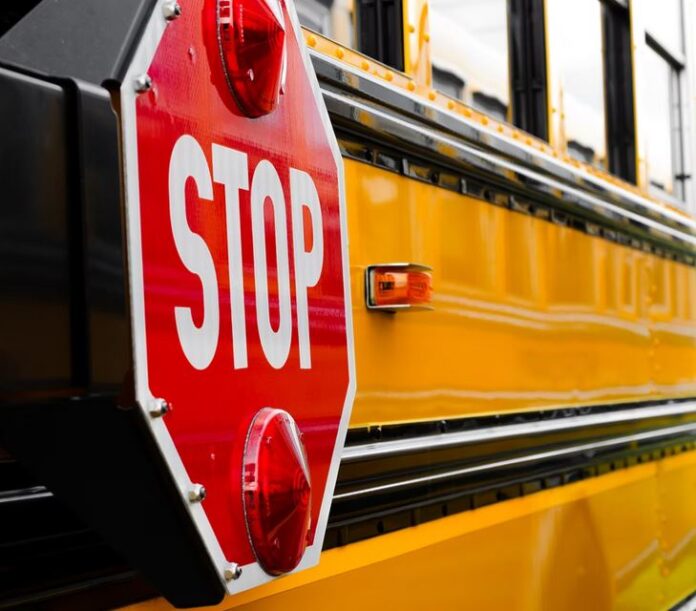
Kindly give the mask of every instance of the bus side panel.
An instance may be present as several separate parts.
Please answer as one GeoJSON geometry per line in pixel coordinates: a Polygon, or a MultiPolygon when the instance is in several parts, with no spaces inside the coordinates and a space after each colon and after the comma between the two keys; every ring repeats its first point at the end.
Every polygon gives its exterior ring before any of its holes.
{"type": "Polygon", "coordinates": [[[346,171],[358,387],[351,425],[458,417],[487,412],[501,412],[561,405],[584,405],[687,395],[696,393],[696,343],[694,339],[696,269],[562,225],[346,159],[346,171]],[[369,264],[407,261],[433,266],[434,311],[388,315],[366,311],[364,304],[364,269],[369,264]]]}
{"type": "MultiPolygon", "coordinates": [[[[323,553],[319,567],[277,581],[260,589],[227,598],[217,609],[305,611],[318,605],[340,611],[398,609],[554,610],[644,610],[665,609],[691,594],[696,576],[696,454],[690,453],[469,512],[323,553]]],[[[132,607],[131,611],[169,608],[163,600],[132,607]]]]}

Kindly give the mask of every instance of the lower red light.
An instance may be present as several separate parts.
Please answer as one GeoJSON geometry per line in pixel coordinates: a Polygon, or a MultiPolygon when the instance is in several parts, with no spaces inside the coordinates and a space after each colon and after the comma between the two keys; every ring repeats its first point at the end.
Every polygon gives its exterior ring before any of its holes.
{"type": "Polygon", "coordinates": [[[265,408],[257,413],[249,429],[244,454],[243,477],[243,494],[246,523],[253,550],[261,567],[272,576],[292,571],[299,564],[306,548],[311,521],[311,483],[308,465],[300,431],[289,413],[279,409],[265,408]]]}
{"type": "Polygon", "coordinates": [[[228,83],[241,110],[248,116],[254,118],[268,114],[278,105],[284,84],[286,67],[285,24],[279,0],[217,0],[217,32],[223,64],[228,83]]]}

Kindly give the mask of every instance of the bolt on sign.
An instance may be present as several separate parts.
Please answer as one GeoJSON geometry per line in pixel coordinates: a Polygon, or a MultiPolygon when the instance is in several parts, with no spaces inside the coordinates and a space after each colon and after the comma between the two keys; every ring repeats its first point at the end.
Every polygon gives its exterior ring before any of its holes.
{"type": "Polygon", "coordinates": [[[182,0],[160,2],[153,10],[121,87],[127,234],[136,397],[212,563],[230,592],[240,591],[318,562],[354,392],[354,369],[342,162],[291,0],[182,0]]]}

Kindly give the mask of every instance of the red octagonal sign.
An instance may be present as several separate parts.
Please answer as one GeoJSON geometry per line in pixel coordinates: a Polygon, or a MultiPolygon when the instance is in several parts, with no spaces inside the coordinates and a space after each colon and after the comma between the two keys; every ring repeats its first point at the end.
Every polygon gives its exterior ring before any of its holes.
{"type": "Polygon", "coordinates": [[[127,226],[136,395],[208,552],[230,591],[239,591],[318,562],[354,391],[354,368],[341,157],[290,0],[182,0],[161,2],[152,13],[121,88],[127,226]]]}

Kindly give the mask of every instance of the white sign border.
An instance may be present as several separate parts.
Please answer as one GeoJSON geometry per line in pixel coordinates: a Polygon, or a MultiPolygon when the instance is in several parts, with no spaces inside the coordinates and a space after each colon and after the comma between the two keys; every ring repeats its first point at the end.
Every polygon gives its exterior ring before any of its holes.
{"type": "MultiPolygon", "coordinates": [[[[136,399],[150,424],[152,432],[179,490],[182,499],[228,593],[241,592],[276,579],[264,571],[257,562],[241,566],[242,572],[237,580],[226,580],[225,573],[236,561],[232,558],[226,558],[218,542],[205,512],[203,503],[190,502],[188,495],[194,484],[189,477],[165,423],[166,418],[151,418],[150,411],[157,408],[159,401],[149,390],[145,333],[145,315],[140,214],[136,106],[137,93],[135,83],[139,76],[146,74],[165,31],[169,24],[164,15],[164,8],[169,0],[159,0],[153,9],[120,88],[123,169],[124,177],[126,236],[136,399]]],[[[341,231],[349,385],[346,392],[338,433],[319,513],[313,544],[307,548],[301,562],[289,575],[318,564],[326,530],[330,507],[356,389],[356,380],[350,283],[350,275],[343,161],[304,40],[293,0],[284,0],[291,19],[293,33],[297,40],[325,131],[328,136],[336,165],[339,187],[340,223],[341,231]]],[[[186,8],[185,0],[180,0],[184,12],[186,8]]]]}

